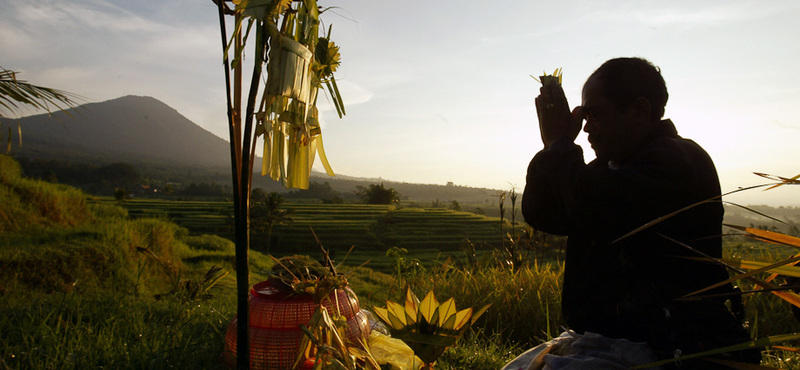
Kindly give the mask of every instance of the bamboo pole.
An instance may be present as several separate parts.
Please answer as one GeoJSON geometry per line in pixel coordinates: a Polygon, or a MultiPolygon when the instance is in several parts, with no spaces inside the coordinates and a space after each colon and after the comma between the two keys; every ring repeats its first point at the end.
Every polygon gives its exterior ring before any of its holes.
{"type": "MultiPolygon", "coordinates": [[[[241,112],[241,63],[236,65],[234,71],[233,92],[231,89],[230,62],[226,51],[228,44],[224,17],[225,13],[224,0],[214,0],[218,7],[224,62],[226,89],[228,124],[229,128],[234,211],[235,229],[235,257],[237,284],[237,369],[250,370],[249,315],[249,263],[248,259],[249,247],[249,182],[244,182],[247,178],[243,173],[244,164],[250,161],[242,161],[241,112]]],[[[235,40],[237,51],[241,44],[241,36],[235,40]]]]}

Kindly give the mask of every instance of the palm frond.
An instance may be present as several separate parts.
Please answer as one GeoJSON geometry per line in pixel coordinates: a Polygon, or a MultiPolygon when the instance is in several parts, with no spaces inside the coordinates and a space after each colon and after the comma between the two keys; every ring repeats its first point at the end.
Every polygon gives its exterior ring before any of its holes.
{"type": "Polygon", "coordinates": [[[0,106],[14,113],[21,113],[22,106],[26,105],[52,113],[55,110],[65,111],[69,108],[73,108],[78,105],[77,100],[82,100],[78,95],[55,89],[31,84],[26,81],[17,79],[16,76],[17,72],[0,67],[0,106]]]}

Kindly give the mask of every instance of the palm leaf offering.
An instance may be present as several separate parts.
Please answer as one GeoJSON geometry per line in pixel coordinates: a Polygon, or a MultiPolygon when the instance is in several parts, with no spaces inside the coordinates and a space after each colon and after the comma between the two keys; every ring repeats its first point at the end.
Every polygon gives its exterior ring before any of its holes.
{"type": "Polygon", "coordinates": [[[256,140],[260,137],[264,142],[261,173],[279,181],[288,188],[307,189],[312,166],[318,154],[328,175],[335,176],[325,154],[319,122],[319,114],[316,106],[319,88],[325,87],[340,118],[345,114],[343,102],[333,74],[340,64],[339,47],[330,40],[331,27],[324,38],[320,36],[320,10],[315,0],[235,0],[236,26],[225,53],[233,53],[232,68],[237,68],[241,63],[245,44],[251,31],[255,29],[256,70],[250,89],[250,100],[254,103],[251,111],[249,107],[245,119],[254,119],[256,139],[251,147],[254,151],[256,140]],[[262,63],[266,63],[267,78],[263,87],[258,86],[260,79],[256,78],[262,63]]]}
{"type": "Polygon", "coordinates": [[[546,85],[550,83],[550,81],[556,79],[559,85],[560,84],[562,83],[562,70],[561,68],[557,68],[553,73],[552,75],[549,75],[545,72],[543,72],[543,75],[538,78],[532,75],[531,76],[532,78],[543,85],[546,85]]]}
{"type": "Polygon", "coordinates": [[[389,300],[386,307],[373,307],[375,313],[389,328],[391,335],[395,338],[403,340],[425,364],[429,368],[447,348],[451,347],[482,314],[491,306],[487,305],[476,311],[471,308],[458,311],[452,298],[440,304],[431,290],[421,302],[412,291],[408,288],[404,305],[389,300]]]}

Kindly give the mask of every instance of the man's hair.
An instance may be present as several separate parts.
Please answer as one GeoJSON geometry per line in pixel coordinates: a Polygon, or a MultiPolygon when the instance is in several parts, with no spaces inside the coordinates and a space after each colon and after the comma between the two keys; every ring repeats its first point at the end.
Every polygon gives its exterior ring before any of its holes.
{"type": "Polygon", "coordinates": [[[601,83],[602,88],[607,97],[621,110],[626,109],[632,105],[637,98],[644,97],[649,101],[651,110],[650,117],[654,120],[659,120],[664,116],[664,111],[668,98],[668,94],[665,82],[661,74],[660,69],[644,58],[617,58],[606,61],[589,78],[597,78],[601,83]]]}

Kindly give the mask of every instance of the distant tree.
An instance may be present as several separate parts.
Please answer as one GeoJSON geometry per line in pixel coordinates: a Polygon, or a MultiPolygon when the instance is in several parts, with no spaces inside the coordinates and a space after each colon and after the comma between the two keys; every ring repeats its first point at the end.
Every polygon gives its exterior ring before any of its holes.
{"type": "Polygon", "coordinates": [[[209,183],[202,182],[198,184],[193,183],[188,186],[180,191],[180,194],[186,196],[206,196],[219,197],[228,196],[230,193],[230,189],[225,188],[221,185],[214,183],[209,184],[209,183]]]}
{"type": "Polygon", "coordinates": [[[262,188],[253,188],[251,191],[251,202],[255,203],[267,201],[268,193],[262,188]]]}
{"type": "Polygon", "coordinates": [[[323,204],[340,204],[344,203],[344,201],[340,196],[336,195],[330,198],[322,198],[321,200],[323,204]]]}
{"type": "Polygon", "coordinates": [[[461,211],[461,208],[457,200],[452,200],[451,202],[450,209],[454,210],[455,211],[461,211]]]}
{"type": "Polygon", "coordinates": [[[163,190],[165,194],[172,194],[174,191],[174,187],[170,184],[166,184],[163,190]]]}
{"type": "Polygon", "coordinates": [[[42,175],[42,180],[51,183],[58,183],[58,178],[55,172],[51,170],[45,170],[42,175]]]}
{"type": "Polygon", "coordinates": [[[362,202],[368,204],[391,204],[399,202],[399,193],[392,188],[386,188],[382,182],[380,185],[372,184],[367,187],[357,186],[357,193],[362,202]]]}
{"type": "Polygon", "coordinates": [[[431,208],[440,208],[444,207],[444,206],[443,202],[439,202],[441,201],[437,198],[436,200],[431,203],[431,208]]]}
{"type": "Polygon", "coordinates": [[[472,212],[479,215],[485,215],[485,211],[482,208],[478,207],[472,212]]]}
{"type": "Polygon", "coordinates": [[[267,231],[268,236],[267,243],[267,253],[270,253],[271,241],[271,235],[274,225],[287,225],[293,222],[292,216],[295,210],[281,208],[285,200],[283,196],[276,192],[270,192],[267,196],[265,201],[251,203],[250,222],[250,226],[253,231],[263,232],[267,231]]]}
{"type": "Polygon", "coordinates": [[[341,193],[333,189],[330,183],[326,181],[323,183],[315,181],[311,181],[309,184],[308,189],[295,189],[286,194],[286,198],[301,198],[324,199],[328,198],[331,199],[337,197],[341,197],[341,193]]]}
{"type": "Polygon", "coordinates": [[[115,199],[119,202],[123,202],[127,197],[127,193],[125,188],[115,188],[114,195],[115,199]]]}

